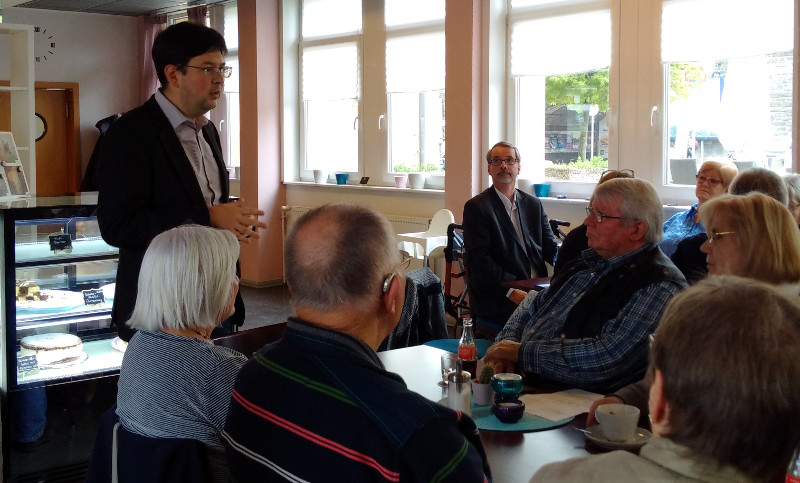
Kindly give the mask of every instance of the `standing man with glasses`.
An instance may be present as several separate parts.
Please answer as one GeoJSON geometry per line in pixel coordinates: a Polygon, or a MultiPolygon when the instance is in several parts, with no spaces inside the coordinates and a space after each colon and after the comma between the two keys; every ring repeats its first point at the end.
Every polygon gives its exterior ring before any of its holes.
{"type": "MultiPolygon", "coordinates": [[[[161,88],[143,105],[125,114],[108,129],[101,151],[98,220],[104,241],[120,249],[112,320],[123,340],[128,340],[135,332],[126,325],[135,304],[139,271],[146,248],[155,235],[187,222],[229,230],[244,244],[259,236],[257,230],[268,226],[256,218],[265,212],[238,202],[229,202],[229,181],[216,127],[205,116],[223,94],[224,79],[230,76],[231,68],[225,65],[224,56],[227,52],[224,38],[214,29],[183,21],[160,32],[153,44],[152,55],[161,88]]],[[[223,323],[217,334],[228,332],[244,322],[244,306],[237,292],[235,314],[223,323]]]]}
{"type": "Polygon", "coordinates": [[[405,303],[406,279],[394,232],[387,219],[372,209],[350,204],[323,205],[307,212],[294,223],[285,243],[286,276],[297,317],[289,318],[282,339],[259,350],[237,376],[223,435],[229,467],[233,481],[319,481],[484,482],[492,479],[477,427],[468,415],[428,400],[407,388],[401,376],[387,371],[375,352],[381,343],[397,326],[405,303]],[[351,240],[363,241],[357,247],[351,240]]]}
{"type": "Polygon", "coordinates": [[[487,153],[487,170],[492,179],[492,186],[467,202],[464,207],[463,220],[466,266],[469,273],[470,295],[470,304],[477,323],[482,326],[500,330],[526,294],[523,290],[503,288],[500,282],[548,276],[545,262],[552,265],[557,251],[557,244],[540,200],[536,197],[516,188],[515,183],[521,169],[521,158],[518,149],[510,143],[498,142],[487,153]]]}
{"type": "Polygon", "coordinates": [[[642,378],[647,364],[649,335],[654,332],[664,309],[671,298],[686,285],[685,278],[656,245],[661,236],[663,208],[660,196],[649,182],[633,178],[616,178],[598,185],[587,208],[586,226],[589,247],[553,278],[550,286],[536,295],[529,295],[516,310],[485,355],[484,362],[495,367],[496,371],[524,373],[534,378],[533,383],[540,379],[599,392],[608,392],[642,378]]]}

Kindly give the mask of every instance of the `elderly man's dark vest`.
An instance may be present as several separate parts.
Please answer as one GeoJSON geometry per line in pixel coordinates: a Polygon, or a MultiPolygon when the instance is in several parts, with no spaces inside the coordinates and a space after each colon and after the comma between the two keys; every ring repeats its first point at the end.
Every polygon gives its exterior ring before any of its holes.
{"type": "MultiPolygon", "coordinates": [[[[665,254],[655,244],[651,244],[628,260],[621,266],[605,274],[590,287],[586,291],[570,310],[562,330],[562,336],[566,338],[575,338],[594,337],[600,334],[604,323],[616,317],[635,292],[651,284],[663,281],[672,281],[685,286],[685,278],[665,254]]],[[[553,278],[549,293],[558,293],[573,275],[590,267],[581,257],[576,257],[558,276],[553,278]]]]}

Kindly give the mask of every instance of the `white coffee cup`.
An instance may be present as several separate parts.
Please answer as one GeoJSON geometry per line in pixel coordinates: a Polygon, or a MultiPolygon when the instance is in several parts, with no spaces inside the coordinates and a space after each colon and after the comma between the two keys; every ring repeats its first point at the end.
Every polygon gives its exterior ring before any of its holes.
{"type": "Polygon", "coordinates": [[[635,434],[639,419],[640,414],[640,410],[634,406],[622,404],[605,404],[597,407],[595,413],[595,417],[600,424],[603,435],[610,441],[615,442],[622,442],[632,439],[635,434]]]}

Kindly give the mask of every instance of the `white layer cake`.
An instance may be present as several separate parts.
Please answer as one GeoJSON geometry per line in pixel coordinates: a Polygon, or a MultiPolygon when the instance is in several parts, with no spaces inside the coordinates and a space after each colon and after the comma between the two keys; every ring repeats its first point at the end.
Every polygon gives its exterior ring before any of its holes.
{"type": "Polygon", "coordinates": [[[48,333],[23,337],[20,342],[21,349],[20,356],[36,355],[38,365],[64,364],[78,360],[83,354],[82,340],[75,335],[63,333],[48,333]]]}

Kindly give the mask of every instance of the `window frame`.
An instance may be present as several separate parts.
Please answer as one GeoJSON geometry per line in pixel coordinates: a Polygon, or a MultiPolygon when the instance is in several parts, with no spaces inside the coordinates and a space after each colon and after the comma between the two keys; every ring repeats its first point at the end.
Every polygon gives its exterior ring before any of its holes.
{"type": "MultiPolygon", "coordinates": [[[[609,71],[609,107],[607,115],[609,134],[609,169],[633,169],[638,177],[650,181],[667,203],[686,205],[696,202],[693,186],[669,185],[667,178],[668,161],[665,123],[668,104],[668,65],[661,62],[661,20],[662,2],[637,2],[630,0],[609,0],[611,13],[612,39],[612,56],[609,71]]],[[[507,64],[503,82],[507,83],[505,124],[508,141],[514,142],[518,138],[517,125],[519,115],[516,111],[517,88],[507,64]]],[[[596,183],[588,183],[548,181],[553,191],[571,198],[589,198],[596,183]]],[[[548,10],[562,14],[590,9],[600,3],[589,0],[576,0],[570,4],[558,2],[548,6],[526,8],[526,14],[539,14],[548,10]]],[[[793,62],[792,101],[793,106],[792,118],[793,132],[797,132],[797,113],[798,57],[795,52],[793,62]]],[[[507,30],[513,20],[510,11],[511,0],[504,0],[507,30]]],[[[800,1],[795,0],[795,32],[799,23],[797,10],[800,1]]],[[[510,31],[504,31],[506,42],[505,48],[510,51],[510,31]]],[[[793,152],[792,169],[798,168],[793,152]]],[[[798,47],[798,37],[795,33],[795,51],[798,47]]],[[[507,53],[506,62],[511,62],[507,53]]]]}
{"type": "MultiPolygon", "coordinates": [[[[388,27],[384,25],[383,2],[362,0],[362,31],[302,39],[301,35],[302,13],[302,0],[289,0],[282,2],[283,40],[283,77],[285,89],[283,98],[284,128],[284,182],[301,181],[306,182],[313,181],[313,171],[305,168],[305,110],[301,94],[302,72],[301,60],[304,47],[332,46],[340,43],[354,42],[357,47],[359,68],[358,117],[357,124],[359,140],[358,151],[358,171],[348,173],[350,179],[370,178],[370,186],[395,186],[394,173],[390,171],[389,134],[388,123],[391,117],[388,104],[388,95],[385,84],[385,44],[388,39],[434,32],[445,32],[445,19],[388,27]],[[369,22],[365,20],[373,18],[381,21],[369,22]]],[[[427,175],[427,187],[434,189],[444,189],[444,173],[427,175]]]]}

